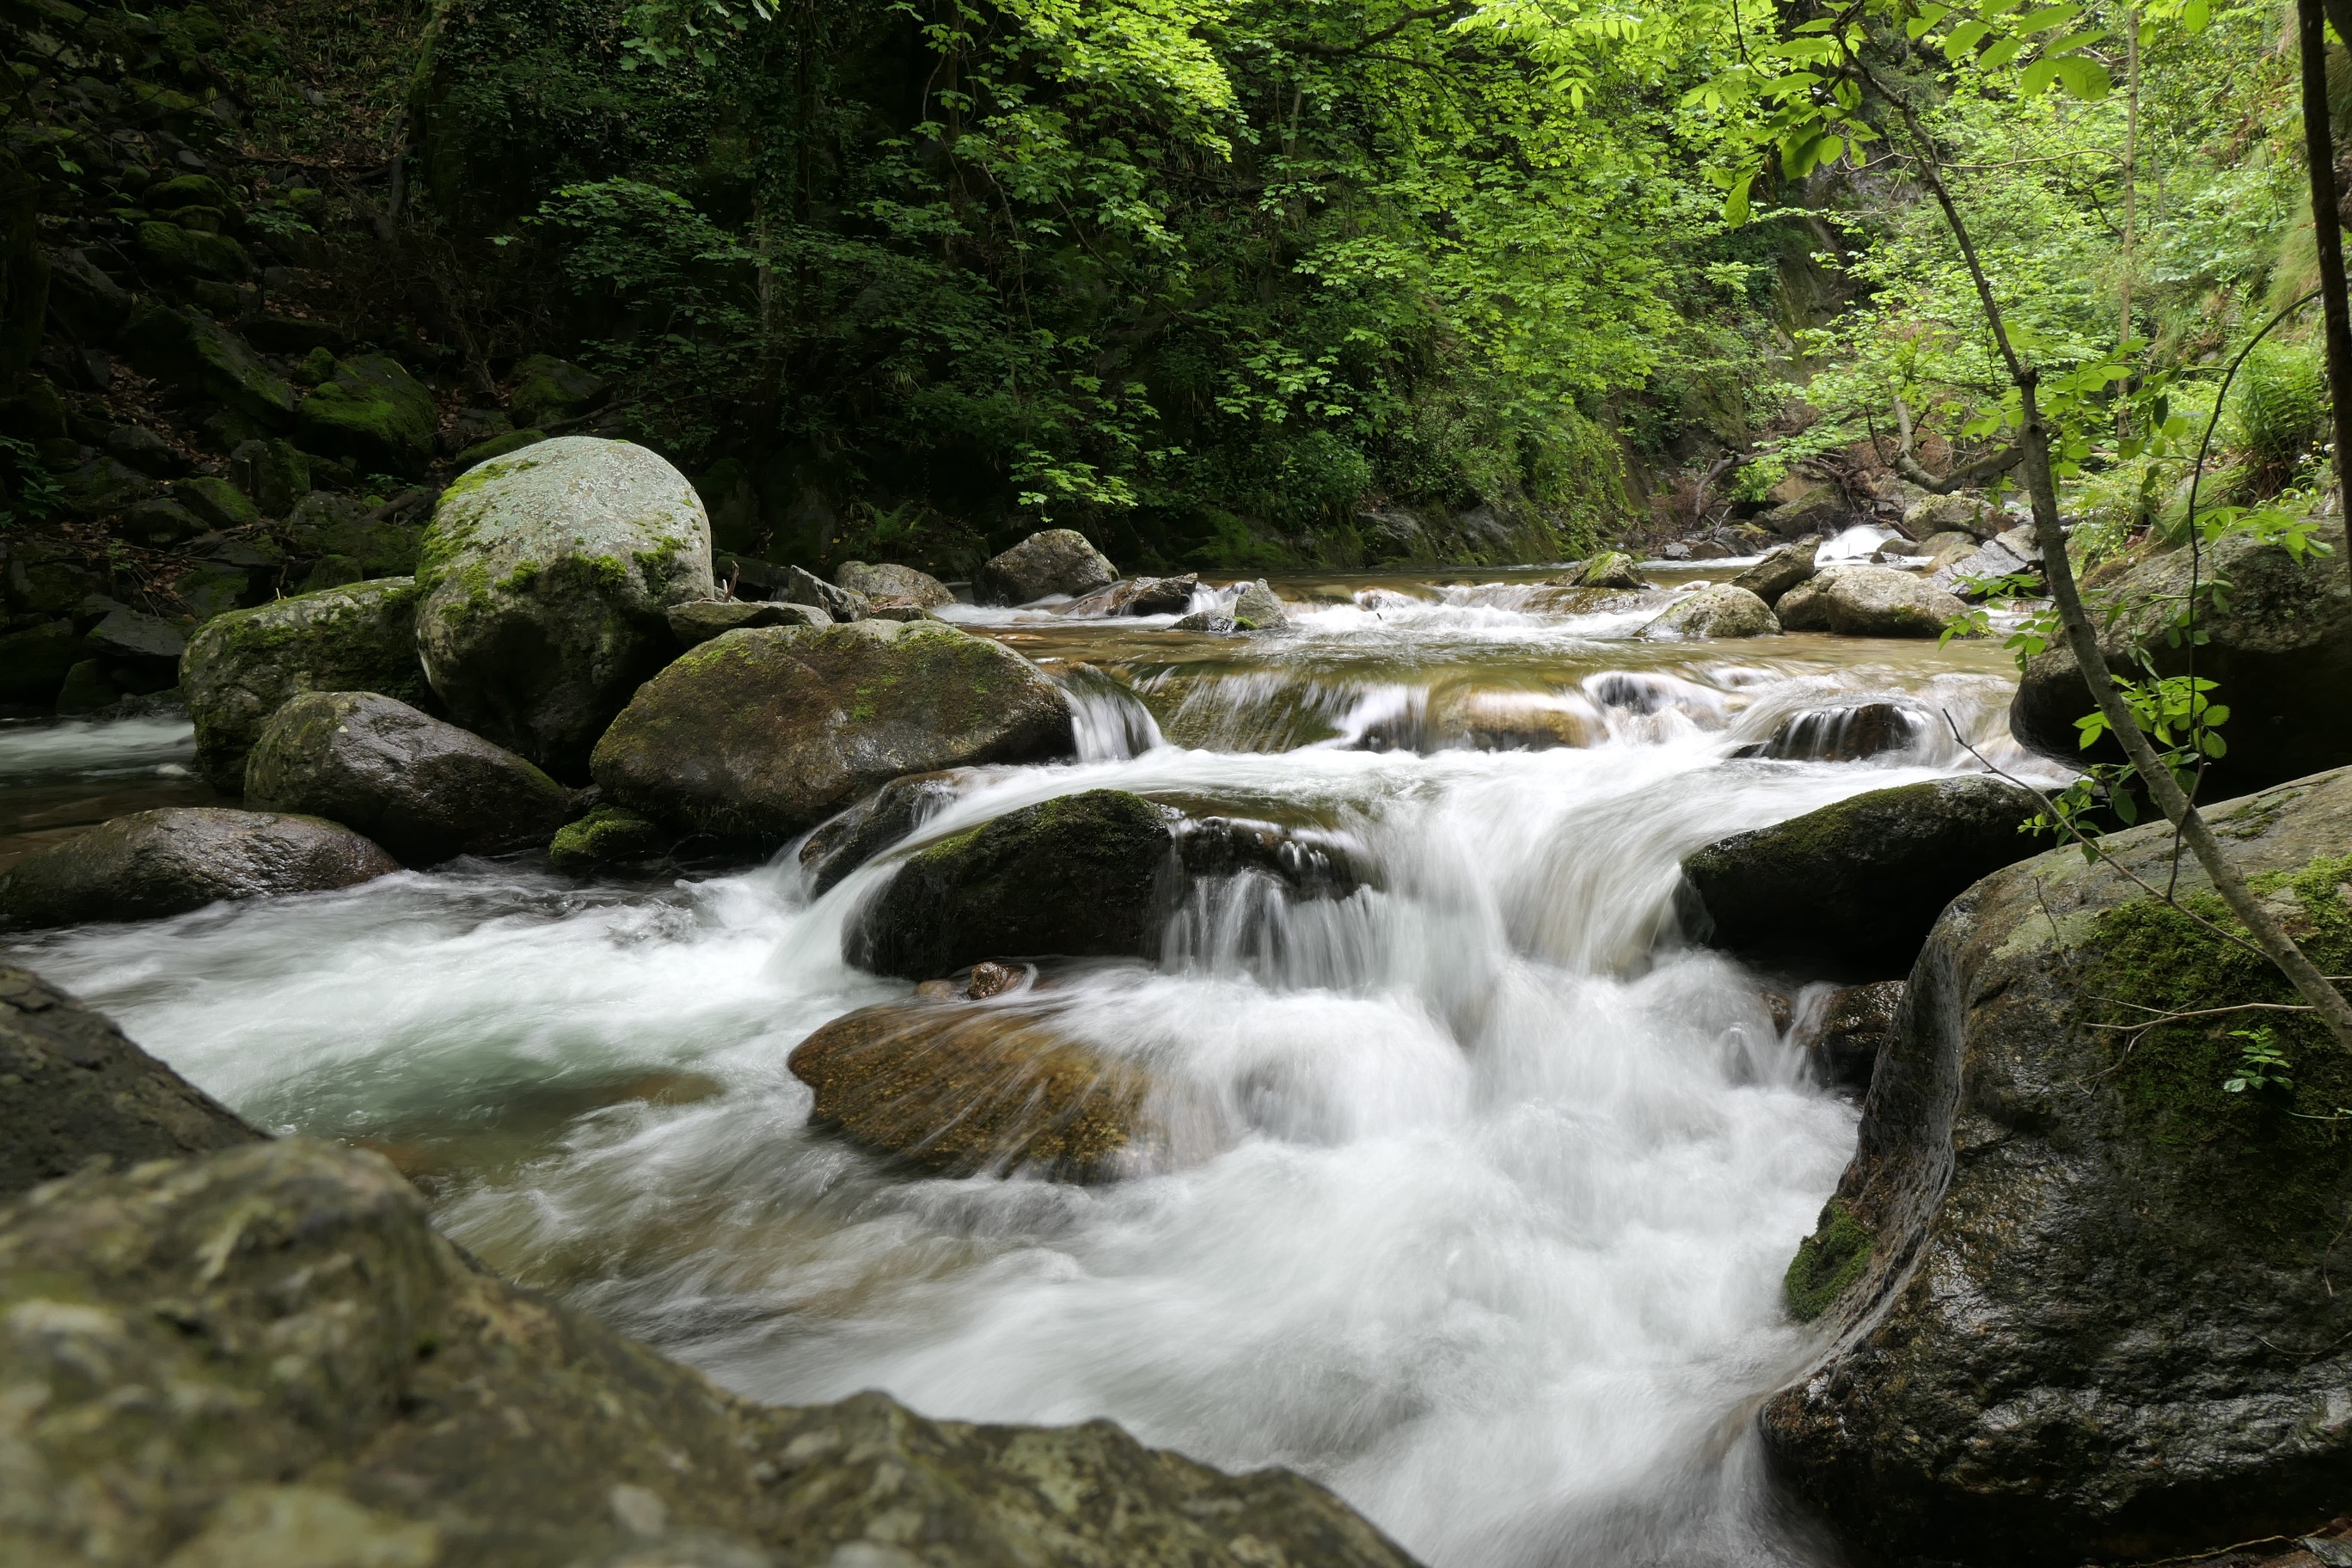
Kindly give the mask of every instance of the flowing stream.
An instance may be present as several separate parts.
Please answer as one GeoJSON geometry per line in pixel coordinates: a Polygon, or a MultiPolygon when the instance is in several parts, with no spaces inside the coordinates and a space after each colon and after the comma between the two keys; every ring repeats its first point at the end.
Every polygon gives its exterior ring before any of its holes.
{"type": "MultiPolygon", "coordinates": [[[[841,924],[888,868],[873,865],[812,902],[795,858],[698,879],[576,881],[529,857],[409,872],[347,891],[16,939],[6,951],[113,1014],[133,1037],[258,1124],[377,1146],[426,1186],[446,1232],[510,1276],[559,1293],[761,1399],[813,1403],[877,1386],[937,1416],[1053,1423],[1110,1416],[1142,1438],[1230,1468],[1285,1463],[1326,1481],[1433,1565],[1822,1563],[1829,1551],[1770,1504],[1751,1430],[1756,1401],[1802,1366],[1809,1345],[1781,1313],[1780,1277],[1852,1151],[1855,1110],[1812,1081],[1762,993],[1774,979],[1680,941],[1670,910],[1677,858],[1696,846],[1869,789],[1981,766],[1963,742],[2016,766],[2002,715],[2012,680],[1999,647],[1790,637],[1718,644],[1636,640],[1666,594],[1579,596],[1510,573],[1448,584],[1373,577],[1277,580],[1300,624],[1238,638],[1006,612],[953,612],[1042,662],[1070,689],[1084,739],[1079,762],[977,773],[918,841],[1055,795],[1108,784],[1181,807],[1311,829],[1367,873],[1350,897],[1292,901],[1265,879],[1202,883],[1174,917],[1163,961],[1075,966],[1061,974],[1062,1028],[1150,1068],[1168,1156],[1129,1180],[1087,1188],[1024,1178],[921,1179],[807,1121],[812,1096],[785,1069],[789,1050],[824,1020],[910,990],[842,964],[841,924]],[[1908,747],[1858,763],[1739,757],[1800,713],[1875,699],[1918,714],[1908,747]],[[1525,750],[1536,731],[1584,743],[1525,750]]],[[[185,798],[186,726],[145,721],[0,730],[0,851],[22,851],[60,822],[185,798]]]]}

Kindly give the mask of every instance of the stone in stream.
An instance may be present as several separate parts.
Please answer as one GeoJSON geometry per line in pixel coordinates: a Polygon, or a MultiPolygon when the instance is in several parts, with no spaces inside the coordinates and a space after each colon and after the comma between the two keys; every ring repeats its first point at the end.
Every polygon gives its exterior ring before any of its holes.
{"type": "Polygon", "coordinates": [[[1231,609],[1231,617],[1235,628],[1246,631],[1276,630],[1289,626],[1289,616],[1280,599],[1262,578],[1243,585],[1231,609]]]}
{"type": "Polygon", "coordinates": [[[612,801],[654,817],[730,837],[775,842],[809,828],[899,775],[983,763],[1043,761],[1069,754],[1075,745],[1071,710],[1058,688],[1011,649],[937,622],[909,626],[869,620],[845,626],[757,628],[730,632],[679,657],[639,690],[594,750],[593,775],[612,801]]]}
{"type": "Polygon", "coordinates": [[[2041,591],[2042,556],[2032,525],[2028,524],[2012,529],[1938,566],[1927,579],[1928,586],[1968,599],[1980,599],[1989,596],[1975,585],[1979,581],[2021,574],[2036,580],[2027,593],[2041,591]]]}
{"type": "Polygon", "coordinates": [[[1584,748],[1604,737],[1606,729],[1597,710],[1580,695],[1486,688],[1455,689],[1441,693],[1431,704],[1427,723],[1435,746],[1465,745],[1483,751],[1542,751],[1558,747],[1584,748]]]}
{"type": "Polygon", "coordinates": [[[131,1042],[110,1021],[21,968],[0,963],[0,1198],[12,1197],[40,1183],[68,1176],[100,1156],[121,1166],[195,1154],[258,1141],[264,1136],[131,1042]]]}
{"type": "Polygon", "coordinates": [[[677,836],[658,824],[619,806],[599,805],[557,830],[548,847],[549,859],[559,869],[580,874],[604,866],[653,860],[666,853],[677,836]]]}
{"type": "Polygon", "coordinates": [[[1637,559],[1623,551],[1610,551],[1592,557],[1575,571],[1550,581],[1561,586],[1631,590],[1645,588],[1649,584],[1640,576],[1637,559]]]}
{"type": "Polygon", "coordinates": [[[1118,581],[1118,572],[1084,535],[1071,529],[1041,531],[982,564],[974,583],[983,604],[1022,605],[1056,594],[1079,595],[1118,581]]]}
{"type": "Polygon", "coordinates": [[[797,565],[786,569],[787,583],[782,597],[785,602],[819,610],[833,623],[848,623],[866,618],[871,603],[864,595],[829,584],[797,565]]]}
{"type": "Polygon", "coordinates": [[[422,593],[413,578],[394,577],[300,595],[218,616],[197,630],[181,664],[180,679],[195,728],[198,766],[215,788],[233,793],[242,788],[247,752],[270,716],[290,697],[304,690],[370,690],[404,700],[430,700],[415,648],[415,615],[422,593]]]}
{"type": "Polygon", "coordinates": [[[1173,898],[1178,869],[1171,823],[1160,808],[1125,791],[1096,789],[1021,808],[914,852],[845,925],[844,961],[876,973],[922,981],[995,956],[1153,957],[1173,898]]]}
{"type": "Polygon", "coordinates": [[[1756,594],[1733,584],[1717,583],[1679,598],[1642,628],[1642,637],[1671,638],[1737,638],[1780,634],[1780,625],[1770,607],[1756,594]]]}
{"type": "Polygon", "coordinates": [[[937,1173],[954,1176],[1027,1171],[1062,1181],[1098,1182],[1121,1174],[1140,1155],[1138,1118],[1150,1082],[1140,1068],[1096,1050],[1053,1027],[1049,1011],[1014,1005],[982,1007],[922,1002],[870,1006],[833,1020],[807,1037],[789,1057],[790,1071],[816,1092],[813,1116],[868,1144],[937,1173]]]}
{"type": "Polygon", "coordinates": [[[872,564],[855,561],[844,563],[833,574],[836,585],[871,600],[908,599],[924,610],[935,609],[956,602],[954,593],[934,577],[917,569],[895,563],[872,564]]]}
{"type": "Polygon", "coordinates": [[[1361,880],[1347,845],[1334,836],[1251,819],[1213,816],[1184,820],[1176,827],[1178,857],[1188,877],[1229,877],[1255,871],[1274,877],[1297,896],[1310,899],[1343,899],[1356,890],[1361,880]]]}
{"type": "Polygon", "coordinates": [[[793,1563],[908,1568],[932,1563],[1130,1568],[1284,1563],[1328,1568],[1411,1568],[1411,1558],[1327,1490],[1286,1470],[1231,1477],[1171,1452],[1146,1448],[1108,1421],[1048,1428],[930,1421],[876,1392],[804,1408],[754,1405],[555,1300],[506,1283],[436,1234],[426,1200],[378,1154],[294,1138],[70,1178],[0,1209],[0,1279],[8,1282],[0,1386],[40,1392],[13,1415],[0,1559],[66,1568],[138,1563],[201,1568],[772,1568],[793,1563]]]}
{"type": "Polygon", "coordinates": [[[1055,615],[1076,618],[1097,618],[1125,616],[1181,615],[1188,608],[1198,584],[1197,573],[1181,576],[1127,579],[1094,591],[1056,608],[1055,615]]]}
{"type": "Polygon", "coordinates": [[[911,835],[920,825],[943,810],[977,781],[968,773],[949,770],[906,775],[884,784],[877,792],[819,826],[802,846],[797,858],[810,879],[811,895],[821,896],[884,849],[911,835]]]}
{"type": "Polygon", "coordinates": [[[1977,553],[1981,547],[1979,542],[1965,531],[1949,531],[1930,535],[1916,545],[1916,552],[1928,560],[1931,583],[1949,590],[1949,584],[1937,581],[1937,576],[1945,569],[1977,553]]]}
{"type": "Polygon", "coordinates": [[[1215,612],[1204,610],[1187,615],[1172,624],[1170,630],[1221,636],[1232,635],[1243,629],[1232,616],[1215,612]]]}
{"type": "Polygon", "coordinates": [[[1910,572],[1879,564],[1835,563],[1784,595],[1775,607],[1783,626],[1789,631],[1827,631],[1844,636],[1894,637],[1939,637],[1948,622],[1965,612],[1965,604],[1951,595],[1934,588],[1910,572]]]}
{"type": "Polygon", "coordinates": [[[1731,580],[1731,585],[1752,593],[1769,607],[1776,606],[1788,592],[1815,576],[1819,570],[1816,563],[1817,546],[1807,542],[1778,546],[1731,580]]]}
{"type": "Polygon", "coordinates": [[[316,817],[210,807],[182,807],[134,812],[34,852],[0,873],[0,930],[164,918],[219,901],[341,889],[395,871],[399,865],[374,843],[343,826],[316,817]]]}
{"type": "Polygon", "coordinates": [[[1893,975],[1908,972],[1923,941],[1947,903],[1984,875],[2033,854],[2042,847],[2021,827],[2041,809],[2032,791],[1988,775],[1965,775],[1868,792],[1766,828],[1731,836],[1685,856],[1679,899],[1685,931],[1710,945],[1752,957],[1797,963],[1828,971],[1893,975]]]}
{"type": "MultiPolygon", "coordinates": [[[[2352,762],[2352,585],[2347,585],[2344,528],[2330,521],[2313,536],[2335,552],[2297,561],[2283,545],[2233,534],[2204,552],[2200,578],[2231,583],[2227,613],[2201,612],[2198,627],[2210,639],[2194,648],[2195,674],[2218,683],[2211,699],[2231,710],[2221,730],[2228,752],[2208,763],[2203,795],[2223,797],[2352,762]]],[[[2121,665],[2127,644],[2143,639],[2160,676],[2187,674],[2189,648],[2170,647],[2165,634],[2189,591],[2192,563],[2188,551],[2176,549],[2129,565],[2086,592],[2102,631],[2102,647],[2112,666],[2121,665]]],[[[2122,753],[2110,739],[2088,753],[2079,750],[2075,721],[2093,711],[2093,703],[2072,653],[2062,643],[2029,660],[2009,713],[2011,731],[2025,745],[2070,763],[2121,761],[2122,753]]]]}
{"type": "Polygon", "coordinates": [[[267,724],[248,757],[244,795],[253,807],[322,816],[362,833],[409,866],[428,866],[461,855],[492,853],[545,844],[567,820],[572,793],[526,760],[469,732],[379,693],[306,692],[285,702],[267,724]]]}
{"type": "Polygon", "coordinates": [[[1738,756],[1773,760],[1823,762],[1853,762],[1906,750],[1916,744],[1933,721],[1926,712],[1905,703],[1880,701],[1803,710],[1785,720],[1767,741],[1741,749],[1738,756]]]}
{"type": "Polygon", "coordinates": [[[1811,534],[1835,534],[1853,521],[1853,509],[1836,486],[1823,486],[1772,508],[1754,520],[1760,525],[1783,537],[1795,538],[1811,534]]]}
{"type": "MultiPolygon", "coordinates": [[[[2251,1539],[2306,1534],[2343,1510],[2352,1456],[2352,1295],[2341,1283],[2352,1188],[2338,1108],[2352,1104],[2352,1059],[2303,1014],[2228,1013],[2148,1028],[2170,1015],[2294,999],[2276,971],[2196,923],[2228,919],[2193,858],[2179,858],[2177,910],[2147,890],[2173,886],[2172,828],[2160,821],[2104,837],[2096,864],[2068,846],[1989,876],[1953,902],[1930,936],[1865,1102],[1855,1158],[1790,1272],[1790,1306],[1828,1330],[1822,1360],[1766,1404],[1761,1428],[1777,1473],[1862,1552],[2050,1566],[2190,1557],[2251,1539]],[[2254,1030],[2286,1059],[2282,1081],[2228,1093],[2254,1030]]],[[[2328,973],[2352,973],[2352,773],[2337,771],[2207,808],[2218,842],[2328,973]]]]}
{"type": "Polygon", "coordinates": [[[712,599],[693,601],[671,606],[665,616],[673,634],[683,647],[692,648],[737,628],[785,626],[820,626],[833,624],[831,616],[817,606],[795,603],[712,599]]]}
{"type": "Polygon", "coordinates": [[[1889,980],[1846,987],[1811,986],[1800,999],[1789,1026],[1792,1043],[1801,1049],[1821,1082],[1841,1089],[1867,1090],[1878,1057],[1891,1036],[1907,986],[1904,981],[1889,980]]]}
{"type": "Polygon", "coordinates": [[[569,781],[584,774],[592,748],[634,692],[667,662],[677,647],[665,616],[672,605],[714,596],[709,528],[699,499],[682,475],[651,450],[622,441],[562,437],[479,464],[443,491],[427,531],[416,581],[425,593],[416,618],[417,648],[432,688],[455,721],[569,781]]]}

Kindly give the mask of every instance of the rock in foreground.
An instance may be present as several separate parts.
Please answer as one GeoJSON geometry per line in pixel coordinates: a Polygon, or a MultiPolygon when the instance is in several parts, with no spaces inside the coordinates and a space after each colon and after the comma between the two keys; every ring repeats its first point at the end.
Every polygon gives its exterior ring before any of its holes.
{"type": "Polygon", "coordinates": [[[247,762],[245,795],[254,807],[325,816],[362,833],[407,864],[425,867],[464,854],[486,854],[544,844],[566,820],[572,793],[515,753],[393,699],[371,692],[310,692],[286,702],[265,728],[247,762]]]}
{"type": "Polygon", "coordinates": [[[713,597],[709,531],[700,500],[687,479],[658,455],[631,443],[563,437],[480,464],[445,490],[425,537],[417,579],[425,593],[416,619],[417,647],[433,689],[457,721],[570,781],[584,774],[591,749],[638,686],[666,664],[676,647],[665,614],[672,605],[713,597]]]}
{"type": "Polygon", "coordinates": [[[1079,595],[1117,582],[1118,572],[1084,535],[1071,529],[1055,529],[1036,533],[982,564],[975,584],[983,603],[1022,605],[1055,594],[1079,595]]]}
{"type": "Polygon", "coordinates": [[[0,929],[155,919],[187,912],[216,901],[340,889],[395,871],[399,865],[374,843],[345,827],[319,818],[212,807],[182,807],[131,813],[30,855],[0,874],[0,929]]]}
{"type": "Polygon", "coordinates": [[[860,968],[917,980],[931,978],[993,956],[1155,956],[1176,867],[1173,833],[1159,808],[1125,791],[1093,790],[1022,808],[917,851],[844,928],[844,958],[860,968]]]}
{"type": "Polygon", "coordinates": [[[1694,852],[1683,861],[1685,927],[1713,946],[1759,958],[1794,961],[1831,971],[1895,975],[1906,973],[1945,904],[1979,879],[2043,847],[2020,827],[2040,810],[2032,793],[1989,775],[1969,775],[1868,792],[1767,828],[1732,836],[1694,852]]]}
{"type": "Polygon", "coordinates": [[[815,1091],[814,1115],[867,1143],[939,1173],[956,1176],[1026,1170],[1058,1180],[1093,1182],[1118,1175],[1138,1136],[1137,1119],[1149,1085],[1145,1073],[1060,1034],[1038,1008],[919,1003],[869,1006],[827,1023],[794,1049],[789,1069],[815,1091]]]}
{"type": "Polygon", "coordinates": [[[593,776],[614,800],[647,815],[724,836],[771,842],[799,833],[898,776],[987,762],[1029,762],[1066,754],[1074,744],[1070,710],[1059,690],[1019,654],[942,625],[865,621],[843,627],[740,629],[688,651],[644,686],[594,750],[593,776]]]}
{"type": "Polygon", "coordinates": [[[1930,587],[1925,580],[1908,572],[1887,566],[1844,563],[1832,565],[1787,592],[1775,607],[1781,624],[1789,631],[1826,631],[1844,636],[1892,637],[1933,637],[1940,636],[1948,621],[1965,612],[1965,605],[1953,595],[1930,587]]]}
{"type": "Polygon", "coordinates": [[[200,628],[190,643],[180,673],[195,729],[199,766],[215,787],[234,794],[242,788],[247,752],[269,718],[289,697],[306,690],[371,690],[409,701],[429,696],[415,647],[415,616],[422,593],[412,577],[392,577],[296,596],[217,616],[200,628]]]}
{"type": "Polygon", "coordinates": [[[96,1156],[106,1156],[119,1165],[197,1154],[258,1141],[262,1135],[130,1041],[107,1019],[21,969],[0,963],[0,1199],[72,1173],[96,1156]]]}
{"type": "Polygon", "coordinates": [[[1282,1470],[1234,1478],[1138,1443],[1107,1421],[1055,1429],[927,1421],[877,1393],[803,1409],[756,1407],[578,1313],[504,1284],[434,1234],[424,1199],[376,1155],[294,1140],[57,1184],[0,1211],[0,1279],[8,1281],[0,1386],[42,1391],[15,1419],[0,1560],[74,1568],[138,1563],[364,1568],[733,1568],[737,1564],[1114,1568],[1406,1568],[1406,1554],[1322,1489],[1282,1470]]]}
{"type": "MultiPolygon", "coordinates": [[[[2295,1013],[2225,1014],[2137,1033],[2155,1014],[2293,1000],[2276,973],[2153,899],[2108,860],[2090,865],[2070,847],[1993,874],[1955,901],[1930,936],[1866,1101],[1856,1157],[1790,1276],[1791,1306],[1822,1314],[1838,1337],[1825,1363],[1766,1405],[1763,1432],[1780,1473],[1867,1552],[1886,1557],[2051,1564],[2168,1559],[2273,1534],[2301,1536],[2344,1510],[2352,1442],[2352,1294],[2345,1289],[2344,1219],[2352,1192],[2336,1108],[2352,1103],[2352,1060],[2295,1013]],[[2225,1092],[2258,1026],[2286,1058],[2292,1084],[2225,1092]]],[[[2352,774],[2337,772],[2212,809],[2218,839],[2329,973],[2352,972],[2352,910],[2344,884],[2352,838],[2352,774]]],[[[2171,829],[2160,822],[2103,839],[2104,852],[2147,885],[2169,884],[2171,829]]],[[[2178,891],[2196,916],[2227,921],[2194,862],[2183,856],[2178,891]]]]}

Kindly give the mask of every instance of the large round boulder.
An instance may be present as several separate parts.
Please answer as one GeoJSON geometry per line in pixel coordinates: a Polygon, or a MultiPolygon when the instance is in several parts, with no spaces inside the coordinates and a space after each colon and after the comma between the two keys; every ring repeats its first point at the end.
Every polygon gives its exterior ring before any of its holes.
{"type": "Polygon", "coordinates": [[[941,624],[869,620],[841,626],[752,628],[730,632],[684,654],[640,689],[594,750],[593,776],[613,800],[654,816],[728,837],[775,841],[803,831],[899,775],[982,763],[1037,761],[1068,754],[1075,744],[1071,712],[1059,689],[1018,653],[941,624]]]}
{"type": "Polygon", "coordinates": [[[415,621],[422,593],[413,577],[393,577],[291,597],[216,616],[200,627],[190,641],[180,667],[180,679],[195,729],[198,765],[215,787],[233,794],[242,788],[247,755],[269,717],[291,696],[305,690],[367,689],[410,701],[430,699],[416,652],[415,621]]]}
{"type": "Polygon", "coordinates": [[[358,830],[409,865],[429,865],[463,854],[485,854],[543,844],[565,823],[572,793],[517,754],[389,697],[359,691],[303,693],[283,705],[266,726],[248,758],[245,784],[247,803],[257,808],[321,816],[358,830]]]}
{"type": "MultiPolygon", "coordinates": [[[[2038,1564],[2182,1560],[2246,1540],[2306,1535],[2343,1511],[2352,1449],[2352,1293],[2342,1285],[2352,1187],[2339,1108],[2352,1104],[2352,1061],[2306,1014],[2272,1009],[2294,998],[2273,966],[2200,923],[2233,926],[2203,875],[2161,821],[2105,838],[2095,864],[2069,847],[1992,874],[1952,902],[1924,949],[1866,1098],[1856,1157],[1789,1272],[1790,1308],[1824,1329],[1825,1357],[1764,1407],[1762,1431],[1779,1474],[1871,1559],[2038,1564]],[[2254,1046],[2280,1059],[2247,1080],[2254,1046]]],[[[2328,973],[2352,973],[2352,904],[2345,872],[2352,838],[2352,774],[2338,771],[2213,809],[2217,839],[2328,973]]]]}
{"type": "Polygon", "coordinates": [[[1967,775],[1868,792],[1769,827],[1731,836],[1687,855],[1679,899],[1685,931],[1710,945],[1759,959],[1792,962],[1834,973],[1895,976],[1906,972],[1946,903],[1979,878],[2033,853],[2041,847],[2022,828],[2041,809],[2032,792],[1989,775],[1967,775]]]}
{"type": "Polygon", "coordinates": [[[1643,637],[1668,638],[1738,638],[1778,634],[1781,626],[1769,606],[1757,594],[1731,584],[1711,584],[1679,598],[1642,628],[1643,637]]]}
{"type": "MultiPolygon", "coordinates": [[[[2166,635],[2189,592],[2193,563],[2186,549],[2156,555],[2087,593],[2103,630],[2102,645],[2111,666],[2126,668],[2126,649],[2136,642],[2146,645],[2160,675],[2186,675],[2192,652],[2196,676],[2218,682],[2210,697],[2231,710],[2220,731],[2228,751],[2208,764],[2205,795],[2217,799],[2352,763],[2352,585],[2347,584],[2343,529],[2331,523],[2317,533],[2335,552],[2297,561],[2284,546],[2234,535],[2208,551],[2197,569],[2202,583],[2229,582],[2226,611],[2200,613],[2202,644],[2174,647],[2166,635]]],[[[2087,756],[2078,749],[2077,721],[2095,708],[2072,652],[2062,643],[2029,660],[2011,710],[2011,729],[2023,745],[2074,763],[2121,761],[2122,752],[2110,739],[2087,756]]]]}
{"type": "Polygon", "coordinates": [[[975,584],[984,603],[1023,605],[1053,595],[1082,595],[1118,581],[1117,568],[1082,534],[1069,528],[1043,531],[983,563],[975,584]]]}
{"type": "Polygon", "coordinates": [[[922,981],[996,955],[1155,957],[1180,873],[1170,820],[1158,807],[1125,791],[1092,790],[1022,808],[914,852],[844,928],[845,961],[873,972],[922,981]]]}
{"type": "Polygon", "coordinates": [[[870,600],[906,600],[928,611],[956,602],[954,594],[936,578],[914,568],[894,563],[873,564],[854,561],[843,563],[834,574],[835,585],[870,600]]]}
{"type": "Polygon", "coordinates": [[[398,864],[374,843],[341,826],[314,817],[213,807],[180,807],[132,813],[33,853],[0,873],[0,930],[151,919],[184,913],[217,901],[340,889],[398,870],[398,864]]]}
{"type": "Polygon", "coordinates": [[[444,491],[425,537],[417,580],[425,594],[416,621],[417,644],[426,678],[454,720],[568,780],[583,775],[597,739],[635,690],[676,650],[666,616],[671,605],[714,596],[709,527],[700,500],[684,476],[656,453],[627,442],[563,437],[478,465],[444,491]]]}
{"type": "Polygon", "coordinates": [[[1048,1010],[1014,1005],[978,1005],[950,1002],[872,1005],[834,1020],[809,1036],[788,1058],[790,1070],[815,1092],[814,1116],[866,1143],[938,1173],[955,1176],[1027,1171],[1058,1180],[1097,1182],[1118,1173],[1133,1155],[1149,1078],[1133,1065],[1105,1056],[1055,1028],[1048,1010]]]}
{"type": "Polygon", "coordinates": [[[1891,637],[1931,637],[1940,636],[1950,620],[1965,613],[1966,605],[1954,595],[1930,587],[1923,578],[1898,568],[1864,563],[1836,563],[1788,591],[1775,607],[1782,626],[1790,631],[1825,631],[1845,636],[1891,637]]]}

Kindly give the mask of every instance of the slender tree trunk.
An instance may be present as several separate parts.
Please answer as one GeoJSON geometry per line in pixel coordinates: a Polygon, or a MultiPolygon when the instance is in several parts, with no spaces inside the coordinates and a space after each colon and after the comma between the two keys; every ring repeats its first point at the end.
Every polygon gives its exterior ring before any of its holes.
{"type": "MultiPolygon", "coordinates": [[[[2323,0],[2298,0],[2304,126],[2311,190],[2312,214],[2323,295],[2326,366],[2334,426],[2334,462],[2339,499],[2339,515],[2352,524],[2352,490],[2347,489],[2347,477],[2352,477],[2352,305],[2348,305],[2326,77],[2326,7],[2323,0]]],[[[2352,552],[2347,552],[2347,571],[2352,573],[2352,552]]]]}
{"type": "Polygon", "coordinates": [[[2137,129],[2139,93],[2138,44],[2139,18],[2137,7],[2126,12],[2126,117],[2124,158],[2124,216],[2121,262],[2119,344],[2133,338],[2132,315],[2136,237],[2136,203],[2137,174],[2137,129]]]}

